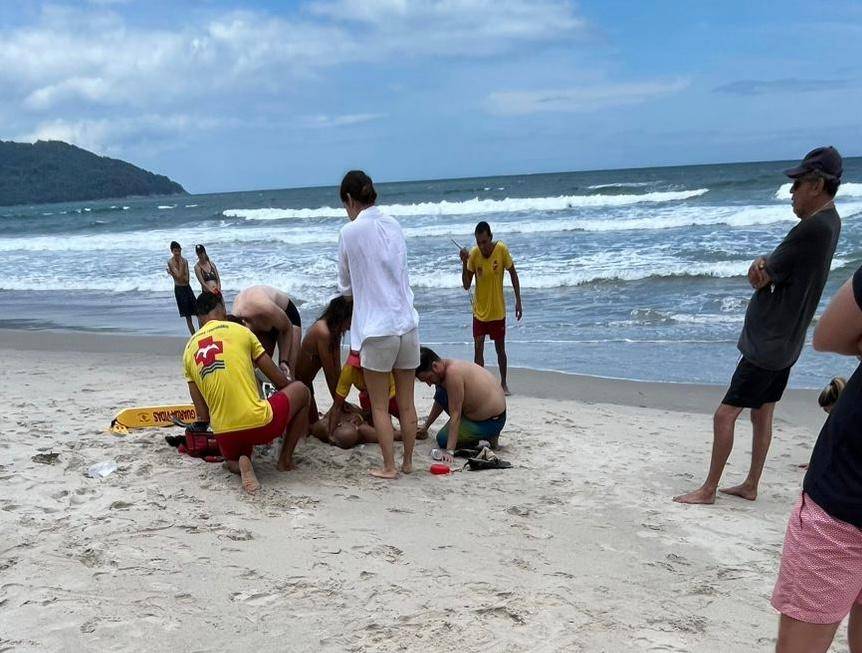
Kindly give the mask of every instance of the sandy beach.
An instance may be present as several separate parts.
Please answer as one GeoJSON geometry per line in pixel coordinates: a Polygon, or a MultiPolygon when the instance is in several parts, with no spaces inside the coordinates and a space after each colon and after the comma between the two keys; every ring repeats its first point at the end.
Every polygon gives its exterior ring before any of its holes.
{"type": "MultiPolygon", "coordinates": [[[[277,473],[271,452],[257,458],[262,490],[256,497],[243,495],[238,480],[218,466],[180,456],[162,438],[178,429],[139,431],[123,438],[105,432],[112,416],[124,406],[186,402],[179,357],[183,339],[3,330],[0,344],[4,360],[0,516],[0,651],[249,650],[284,651],[767,651],[773,648],[778,619],[769,604],[786,523],[823,416],[811,391],[790,391],[780,405],[760,498],[755,504],[721,495],[713,508],[677,505],[670,497],[696,486],[705,474],[712,437],[711,414],[725,390],[719,387],[637,383],[515,369],[501,456],[515,464],[512,470],[433,476],[426,472],[432,440],[418,444],[418,471],[391,484],[373,479],[366,472],[380,458],[375,446],[343,451],[312,440],[299,443],[296,472],[277,473]],[[84,475],[86,468],[105,459],[118,462],[118,471],[99,481],[84,475]],[[53,465],[33,460],[38,453],[59,453],[53,465]]],[[[749,462],[750,428],[742,419],[725,481],[742,480],[749,462]]],[[[420,415],[430,407],[431,389],[416,386],[420,415]]],[[[842,628],[831,651],[847,648],[842,628]]]]}

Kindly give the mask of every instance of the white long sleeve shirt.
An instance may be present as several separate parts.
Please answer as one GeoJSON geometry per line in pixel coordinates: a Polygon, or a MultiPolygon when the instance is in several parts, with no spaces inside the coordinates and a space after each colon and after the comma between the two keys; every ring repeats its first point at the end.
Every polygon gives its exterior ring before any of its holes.
{"type": "Polygon", "coordinates": [[[339,243],[338,285],[341,295],[353,297],[353,312],[350,332],[351,348],[359,352],[366,338],[393,335],[400,336],[418,327],[418,314],[413,305],[414,296],[409,284],[406,244],[400,224],[393,218],[383,213],[375,205],[362,210],[355,220],[341,228],[339,243]]]}

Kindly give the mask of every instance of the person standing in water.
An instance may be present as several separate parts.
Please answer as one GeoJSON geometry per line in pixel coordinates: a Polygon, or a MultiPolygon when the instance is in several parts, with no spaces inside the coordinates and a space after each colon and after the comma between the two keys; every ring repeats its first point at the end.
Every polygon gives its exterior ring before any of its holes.
{"type": "Polygon", "coordinates": [[[745,408],[750,408],[753,433],[752,457],[748,477],[740,484],[720,491],[752,501],[757,498],[759,484],[771,440],[774,409],[784,392],[791,368],[801,353],[807,329],[813,317],[825,285],[840,232],[841,222],[833,201],[840,183],[842,158],[834,147],[822,147],[809,152],[799,165],[784,172],[793,180],[791,188],[792,208],[799,221],[770,255],[756,258],[749,268],[748,279],[755,291],[749,303],[738,345],[741,356],[727,393],[714,415],[714,437],[710,467],[705,482],[698,489],[674,498],[675,502],[693,504],[714,504],[720,479],[733,446],[735,422],[745,408]]]}
{"type": "Polygon", "coordinates": [[[201,292],[205,291],[217,294],[221,293],[221,282],[219,273],[215,264],[209,257],[203,244],[197,244],[195,250],[198,260],[194,267],[197,278],[201,286],[201,292]]]}
{"type": "Polygon", "coordinates": [[[474,362],[478,365],[484,367],[484,351],[485,339],[488,335],[495,345],[502,386],[505,394],[510,394],[507,382],[507,356],[505,348],[506,316],[506,302],[503,288],[504,270],[509,272],[515,297],[515,317],[520,321],[522,317],[522,309],[519,278],[511,255],[506,245],[502,242],[493,240],[491,229],[487,222],[482,221],[475,227],[476,246],[469,252],[464,248],[459,252],[462,263],[462,283],[465,290],[469,291],[475,275],[476,285],[475,298],[473,302],[473,316],[474,362]]]}
{"type": "Polygon", "coordinates": [[[406,242],[400,224],[375,206],[377,195],[370,177],[360,170],[347,172],[341,184],[340,197],[350,222],[341,229],[338,252],[338,284],[341,295],[354,298],[350,333],[352,350],[358,351],[370,399],[374,423],[383,459],[383,468],[370,470],[371,475],[392,480],[398,476],[394,457],[393,430],[388,411],[390,374],[394,376],[403,440],[402,472],[410,474],[417,427],[414,393],[415,369],[419,364],[418,314],[413,305],[414,296],[409,282],[406,242]]]}
{"type": "Polygon", "coordinates": [[[195,334],[195,329],[191,317],[196,315],[196,298],[191,288],[188,261],[181,255],[182,249],[178,242],[172,241],[170,245],[171,257],[167,262],[166,271],[174,281],[174,294],[180,316],[184,317],[190,334],[195,334]]]}

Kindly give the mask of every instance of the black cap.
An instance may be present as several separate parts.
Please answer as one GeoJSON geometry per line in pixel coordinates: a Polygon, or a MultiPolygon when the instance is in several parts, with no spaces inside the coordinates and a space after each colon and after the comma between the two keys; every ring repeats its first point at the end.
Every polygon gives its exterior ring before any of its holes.
{"type": "Polygon", "coordinates": [[[784,171],[785,175],[791,178],[796,178],[811,172],[819,172],[824,176],[833,179],[840,179],[843,171],[842,164],[842,157],[834,147],[830,146],[816,148],[808,153],[799,165],[784,171]]]}

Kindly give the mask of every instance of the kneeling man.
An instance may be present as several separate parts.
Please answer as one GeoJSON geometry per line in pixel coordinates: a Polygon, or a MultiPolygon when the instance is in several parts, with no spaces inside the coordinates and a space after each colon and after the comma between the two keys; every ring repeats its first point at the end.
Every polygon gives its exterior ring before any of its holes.
{"type": "Polygon", "coordinates": [[[254,445],[271,443],[276,438],[285,436],[278,462],[278,469],[285,471],[293,468],[292,455],[299,438],[308,432],[309,391],[301,382],[289,382],[282,370],[277,367],[253,333],[244,326],[228,321],[221,295],[204,292],[196,298],[196,308],[201,327],[188,341],[183,356],[184,373],[199,420],[209,422],[230,471],[241,475],[243,487],[250,494],[260,488],[251,461],[254,445]],[[267,401],[258,396],[255,366],[279,389],[267,401]]]}
{"type": "Polygon", "coordinates": [[[480,440],[487,440],[493,448],[497,447],[499,435],[506,423],[506,398],[500,382],[486,369],[474,363],[455,359],[442,359],[431,349],[423,346],[420,350],[420,364],[416,371],[417,379],[429,385],[435,385],[436,389],[433,406],[417,437],[427,436],[428,429],[444,410],[451,418],[437,435],[438,446],[446,450],[442,460],[452,463],[454,459],[454,450],[459,447],[475,446],[480,440]]]}

